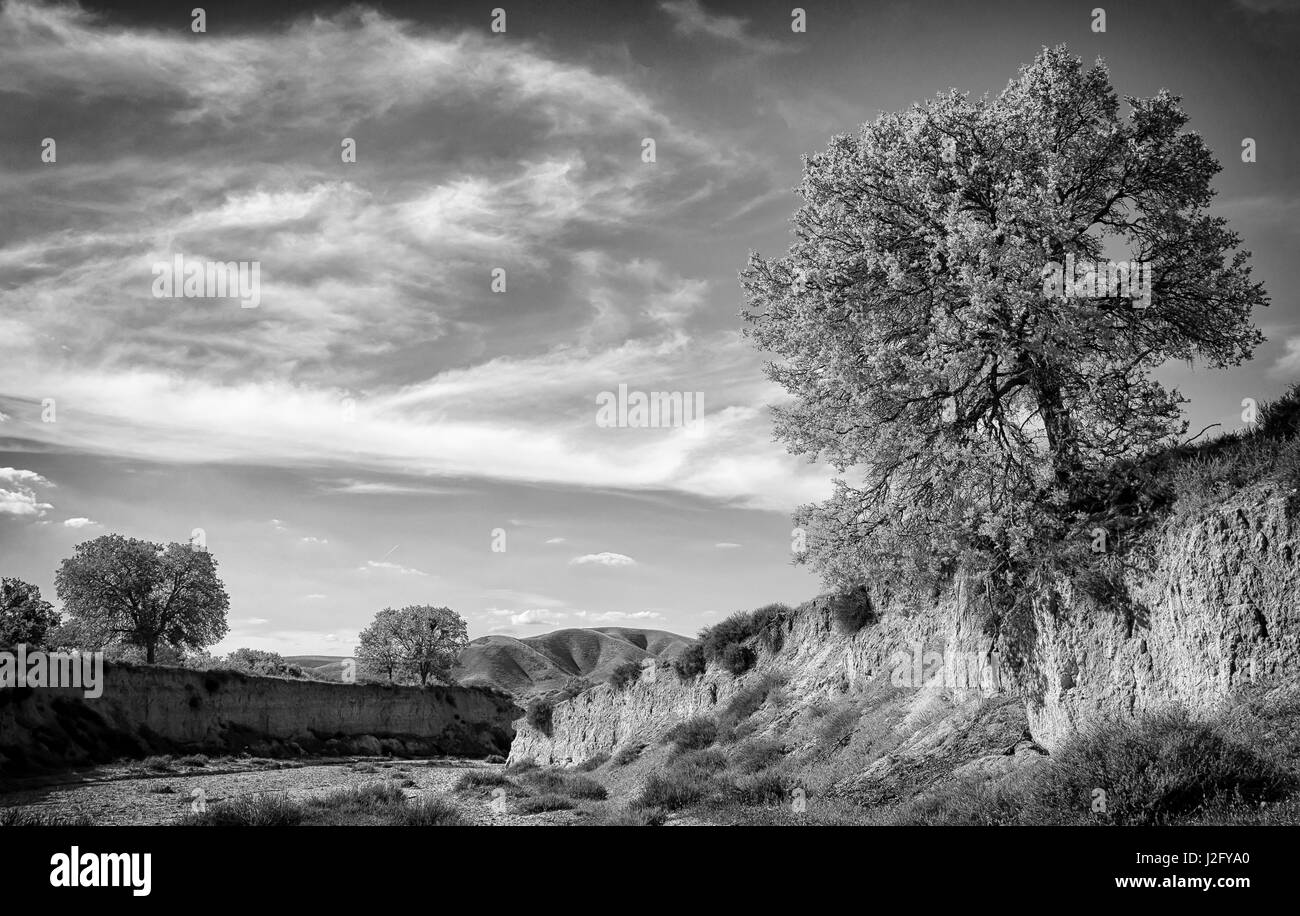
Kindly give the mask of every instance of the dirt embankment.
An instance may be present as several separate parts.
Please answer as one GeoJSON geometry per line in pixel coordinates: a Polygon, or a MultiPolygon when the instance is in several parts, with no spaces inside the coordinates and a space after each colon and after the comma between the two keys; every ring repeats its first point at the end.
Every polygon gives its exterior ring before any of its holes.
{"type": "Polygon", "coordinates": [[[506,695],[482,689],[438,686],[426,688],[334,684],[247,676],[233,672],[111,665],[105,669],[103,697],[86,699],[82,690],[58,688],[15,688],[0,690],[0,777],[66,768],[121,758],[164,753],[247,753],[268,757],[356,754],[410,756],[451,755],[474,758],[507,753],[514,735],[511,721],[523,713],[506,695]]]}

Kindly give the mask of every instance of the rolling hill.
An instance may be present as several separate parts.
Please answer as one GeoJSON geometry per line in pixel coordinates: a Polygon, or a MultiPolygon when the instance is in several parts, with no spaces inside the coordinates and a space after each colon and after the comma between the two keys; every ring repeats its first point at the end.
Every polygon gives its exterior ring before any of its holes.
{"type": "Polygon", "coordinates": [[[593,683],[604,683],[621,663],[652,658],[668,663],[695,640],[663,631],[609,627],[588,629],[564,629],[523,639],[499,634],[472,640],[452,674],[461,685],[494,687],[517,697],[524,697],[560,689],[574,678],[584,678],[593,683]]]}

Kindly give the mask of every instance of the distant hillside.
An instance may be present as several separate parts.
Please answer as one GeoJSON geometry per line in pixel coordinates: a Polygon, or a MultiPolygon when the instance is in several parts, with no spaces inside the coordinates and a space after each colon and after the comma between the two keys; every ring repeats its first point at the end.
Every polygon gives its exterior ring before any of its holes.
{"type": "Polygon", "coordinates": [[[563,629],[532,637],[488,636],[473,640],[462,654],[453,676],[464,686],[494,687],[517,697],[541,694],[560,689],[575,678],[584,678],[593,683],[605,683],[617,667],[628,660],[638,662],[651,657],[667,663],[693,643],[692,639],[664,631],[609,627],[588,629],[563,629]]]}
{"type": "Polygon", "coordinates": [[[297,665],[312,677],[321,680],[342,681],[343,661],[350,656],[303,655],[285,657],[285,663],[297,665]]]}

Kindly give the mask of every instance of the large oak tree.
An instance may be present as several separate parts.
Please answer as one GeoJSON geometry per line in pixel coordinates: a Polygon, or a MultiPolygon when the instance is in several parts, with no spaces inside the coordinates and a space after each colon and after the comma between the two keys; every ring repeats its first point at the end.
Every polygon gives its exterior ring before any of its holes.
{"type": "Polygon", "coordinates": [[[204,549],[181,543],[162,544],[110,534],[77,545],[73,556],[63,560],[56,574],[56,590],[81,645],[95,649],[120,643],[144,648],[147,662],[153,664],[160,644],[180,650],[200,649],[218,642],[228,632],[227,615],[229,600],[223,584],[216,574],[216,559],[204,549]]]}
{"type": "Polygon", "coordinates": [[[1087,68],[1063,48],[1044,49],[998,96],[975,99],[955,91],[864,125],[856,136],[835,136],[825,152],[807,157],[788,255],[772,260],[753,254],[742,276],[748,335],[775,358],[767,370],[794,398],[775,409],[776,433],[794,452],[856,474],[839,482],[830,501],[801,508],[797,521],[810,527],[810,557],[830,580],[849,580],[873,565],[907,566],[978,553],[1007,562],[1062,532],[1065,519],[1085,501],[1111,462],[1144,454],[1185,434],[1180,395],[1154,380],[1152,372],[1168,360],[1197,361],[1215,368],[1243,362],[1262,338],[1250,321],[1253,308],[1268,303],[1235,233],[1209,211],[1218,164],[1171,93],[1127,100],[1124,114],[1102,63],[1087,68]],[[1135,260],[1152,265],[1150,305],[1121,296],[1058,296],[1044,287],[1045,269],[1070,257],[1080,262],[1135,260]]]}

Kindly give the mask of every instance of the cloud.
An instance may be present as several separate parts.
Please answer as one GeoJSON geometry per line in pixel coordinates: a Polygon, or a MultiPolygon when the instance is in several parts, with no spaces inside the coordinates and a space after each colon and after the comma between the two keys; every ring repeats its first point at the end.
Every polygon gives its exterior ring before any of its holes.
{"type": "Polygon", "coordinates": [[[99,526],[99,523],[84,517],[67,518],[63,523],[64,527],[78,529],[86,527],[99,526]]]}
{"type": "Polygon", "coordinates": [[[509,614],[510,625],[523,626],[547,625],[554,626],[559,625],[567,615],[561,612],[557,612],[552,609],[538,608],[540,609],[531,609],[509,614]]]}
{"type": "Polygon", "coordinates": [[[365,565],[358,567],[359,571],[368,572],[375,570],[396,572],[402,575],[413,575],[427,577],[429,574],[417,569],[406,567],[392,562],[384,561],[368,561],[365,565]]]}
{"type": "Polygon", "coordinates": [[[327,595],[320,593],[311,593],[303,596],[306,600],[315,600],[324,599],[328,597],[327,595]]]}
{"type": "Polygon", "coordinates": [[[720,549],[731,549],[740,548],[742,545],[738,543],[730,542],[719,542],[714,544],[714,547],[720,549]]]}
{"type": "Polygon", "coordinates": [[[591,623],[614,623],[626,621],[663,619],[663,615],[653,611],[627,612],[612,611],[602,612],[584,612],[574,614],[591,623]]]}
{"type": "Polygon", "coordinates": [[[556,545],[566,543],[567,539],[563,537],[554,537],[546,540],[544,543],[548,545],[556,545]]]}
{"type": "Polygon", "coordinates": [[[576,557],[569,561],[570,565],[589,565],[593,564],[611,567],[636,566],[636,561],[632,558],[622,554],[610,552],[602,552],[595,554],[589,554],[576,557]]]}
{"type": "Polygon", "coordinates": [[[1294,377],[1300,374],[1300,336],[1289,337],[1284,343],[1285,349],[1283,354],[1278,357],[1269,370],[1271,375],[1294,377]]]}
{"type": "Polygon", "coordinates": [[[303,543],[323,545],[329,543],[328,539],[311,536],[306,536],[299,539],[303,543]]]}
{"type": "Polygon", "coordinates": [[[54,487],[51,482],[36,472],[3,466],[0,470],[0,515],[28,516],[39,517],[47,510],[53,508],[52,504],[40,502],[35,487],[54,487]]]}
{"type": "Polygon", "coordinates": [[[790,46],[780,42],[758,38],[748,34],[749,20],[743,18],[711,13],[704,9],[699,0],[666,0],[658,5],[673,20],[675,31],[686,36],[705,35],[726,42],[738,45],[746,50],[757,53],[773,53],[792,50],[790,46]]]}

